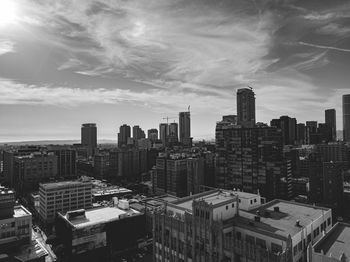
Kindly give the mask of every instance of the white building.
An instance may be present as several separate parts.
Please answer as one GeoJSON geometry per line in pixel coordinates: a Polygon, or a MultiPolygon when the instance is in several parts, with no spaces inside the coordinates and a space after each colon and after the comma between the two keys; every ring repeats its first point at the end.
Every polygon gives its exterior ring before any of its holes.
{"type": "Polygon", "coordinates": [[[39,189],[40,208],[39,211],[40,216],[43,221],[49,223],[53,222],[58,212],[65,213],[68,211],[79,209],[87,209],[92,207],[92,182],[87,179],[82,179],[75,181],[68,181],[48,183],[44,183],[40,184],[39,189]]]}

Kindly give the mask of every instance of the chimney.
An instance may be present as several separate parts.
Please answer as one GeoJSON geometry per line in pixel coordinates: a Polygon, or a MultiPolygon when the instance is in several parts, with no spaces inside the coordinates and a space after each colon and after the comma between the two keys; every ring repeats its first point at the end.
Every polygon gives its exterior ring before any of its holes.
{"type": "Polygon", "coordinates": [[[280,212],[279,207],[280,206],[275,206],[274,209],[275,212],[280,212]]]}
{"type": "Polygon", "coordinates": [[[254,219],[256,222],[260,222],[260,216],[255,216],[254,219]]]}

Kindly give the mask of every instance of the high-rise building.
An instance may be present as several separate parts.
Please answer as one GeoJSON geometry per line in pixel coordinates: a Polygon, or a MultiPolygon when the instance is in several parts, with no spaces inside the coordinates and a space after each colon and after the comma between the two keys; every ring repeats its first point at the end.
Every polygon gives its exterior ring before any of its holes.
{"type": "Polygon", "coordinates": [[[350,142],[350,94],[346,94],[348,95],[343,95],[343,102],[342,100],[343,108],[343,140],[347,142],[350,142]]]}
{"type": "Polygon", "coordinates": [[[306,127],[304,123],[298,123],[297,126],[297,137],[296,135],[297,144],[301,145],[306,144],[306,127]]]}
{"type": "Polygon", "coordinates": [[[167,123],[160,123],[159,126],[159,133],[160,139],[162,142],[163,146],[166,146],[167,144],[168,137],[169,133],[169,127],[167,123]]]}
{"type": "Polygon", "coordinates": [[[335,141],[337,140],[337,136],[336,131],[337,131],[336,126],[336,110],[334,109],[329,109],[325,110],[325,124],[330,127],[331,131],[331,136],[332,140],[330,141],[335,141]]]}
{"type": "Polygon", "coordinates": [[[285,162],[283,158],[282,130],[274,127],[258,126],[251,128],[243,128],[239,126],[231,125],[223,125],[219,122],[216,128],[216,153],[217,153],[215,174],[217,187],[229,189],[236,188],[248,192],[256,193],[259,191],[265,197],[272,199],[277,198],[281,181],[284,176],[286,182],[291,182],[286,173],[289,169],[284,166],[285,162]]]}
{"type": "Polygon", "coordinates": [[[76,150],[66,146],[49,146],[48,148],[49,152],[53,152],[57,157],[57,176],[63,178],[71,178],[71,179],[77,176],[76,161],[77,159],[76,154],[77,156],[76,150]]]}
{"type": "Polygon", "coordinates": [[[158,130],[155,128],[151,129],[150,129],[146,132],[148,133],[147,138],[151,140],[152,142],[152,143],[156,141],[157,139],[158,141],[158,130]]]}
{"type": "Polygon", "coordinates": [[[333,141],[332,134],[332,127],[325,123],[320,123],[319,122],[317,131],[319,139],[319,143],[327,143],[333,141]]]}
{"type": "Polygon", "coordinates": [[[95,123],[84,123],[86,124],[82,124],[81,131],[81,144],[89,149],[89,155],[91,156],[93,155],[95,150],[97,147],[97,128],[95,123]]]}
{"type": "Polygon", "coordinates": [[[129,125],[123,124],[125,125],[120,126],[118,136],[118,147],[122,147],[123,145],[127,145],[128,141],[128,137],[129,139],[131,136],[131,127],[129,125]]]}
{"type": "Polygon", "coordinates": [[[308,143],[309,144],[318,144],[320,142],[319,135],[317,132],[317,129],[318,125],[317,121],[306,121],[307,132],[307,136],[309,140],[308,143]]]}
{"type": "Polygon", "coordinates": [[[178,142],[178,124],[174,122],[175,123],[170,123],[169,126],[169,133],[168,142],[170,143],[174,143],[178,142]]]}
{"type": "Polygon", "coordinates": [[[295,145],[297,127],[295,118],[291,118],[288,116],[282,116],[278,119],[273,119],[270,124],[272,126],[282,129],[283,137],[283,144],[286,145],[295,145]]]}
{"type": "Polygon", "coordinates": [[[188,146],[191,147],[192,145],[191,128],[191,124],[190,111],[186,111],[188,112],[180,112],[179,115],[179,126],[180,144],[181,142],[184,146],[188,146]]]}
{"type": "Polygon", "coordinates": [[[210,261],[216,262],[223,261],[256,261],[293,262],[306,261],[306,248],[321,239],[323,235],[322,231],[328,231],[332,226],[331,209],[280,200],[274,200],[264,204],[260,195],[234,191],[217,189],[182,198],[168,203],[162,208],[157,209],[154,213],[153,244],[153,261],[210,261]]]}
{"type": "Polygon", "coordinates": [[[145,134],[143,130],[137,125],[135,126],[133,126],[133,137],[135,140],[136,141],[140,139],[145,138],[145,134]]]}
{"type": "Polygon", "coordinates": [[[240,125],[244,127],[254,127],[255,123],[256,123],[255,110],[255,94],[252,89],[248,88],[242,88],[237,90],[237,111],[238,125],[240,125]]]}
{"type": "Polygon", "coordinates": [[[44,183],[40,184],[39,189],[39,194],[40,208],[39,212],[41,220],[46,223],[54,222],[54,220],[58,212],[66,213],[68,211],[79,209],[84,209],[92,207],[92,182],[84,177],[83,179],[74,181],[67,181],[48,183],[44,183]]]}

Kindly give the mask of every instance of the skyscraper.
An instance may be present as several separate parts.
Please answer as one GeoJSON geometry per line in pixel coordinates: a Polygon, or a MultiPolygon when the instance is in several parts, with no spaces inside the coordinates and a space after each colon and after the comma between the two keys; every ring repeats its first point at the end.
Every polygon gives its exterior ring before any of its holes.
{"type": "Polygon", "coordinates": [[[179,114],[179,118],[180,142],[185,146],[190,146],[192,145],[191,130],[190,111],[186,111],[188,112],[180,112],[179,114]]]}
{"type": "Polygon", "coordinates": [[[121,126],[120,127],[119,131],[120,130],[118,134],[118,147],[120,147],[124,145],[127,145],[128,139],[129,138],[131,137],[131,127],[125,124],[121,126]]]}
{"type": "Polygon", "coordinates": [[[133,137],[136,141],[142,138],[145,138],[145,134],[143,130],[137,125],[135,126],[133,126],[133,137]]]}
{"type": "Polygon", "coordinates": [[[151,140],[153,142],[155,142],[158,138],[158,130],[155,128],[151,129],[148,130],[148,134],[147,138],[151,140]]]}
{"type": "Polygon", "coordinates": [[[160,139],[162,142],[164,147],[167,143],[167,139],[169,132],[169,127],[167,123],[160,123],[159,128],[159,133],[160,139]]]}
{"type": "Polygon", "coordinates": [[[273,119],[270,124],[272,126],[282,129],[283,137],[283,144],[286,145],[291,145],[295,144],[296,136],[296,129],[297,122],[295,118],[291,118],[288,116],[282,116],[278,119],[273,119]]]}
{"type": "Polygon", "coordinates": [[[343,140],[347,142],[350,142],[350,94],[346,94],[348,95],[343,95],[343,140]]]}
{"type": "Polygon", "coordinates": [[[256,122],[255,111],[255,94],[252,89],[248,88],[242,88],[237,90],[237,109],[238,125],[240,125],[244,127],[252,127],[254,126],[256,122]]]}
{"type": "Polygon", "coordinates": [[[332,141],[336,141],[337,140],[336,131],[336,110],[334,109],[328,109],[326,110],[325,111],[325,124],[331,129],[331,133],[332,141]]]}
{"type": "Polygon", "coordinates": [[[94,152],[97,146],[97,128],[95,123],[84,123],[86,124],[82,124],[81,131],[81,144],[84,146],[88,147],[88,153],[90,156],[93,155],[94,152]]]}
{"type": "Polygon", "coordinates": [[[169,128],[169,140],[172,140],[168,142],[178,142],[178,124],[174,122],[175,123],[170,123],[169,128]]]}

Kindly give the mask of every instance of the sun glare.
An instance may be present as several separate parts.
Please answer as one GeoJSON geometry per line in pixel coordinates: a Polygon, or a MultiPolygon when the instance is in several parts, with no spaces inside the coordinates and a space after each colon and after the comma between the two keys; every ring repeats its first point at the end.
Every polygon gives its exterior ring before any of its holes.
{"type": "Polygon", "coordinates": [[[17,7],[13,0],[0,0],[0,26],[1,26],[13,23],[15,22],[17,17],[16,15],[17,11],[17,7]]]}

